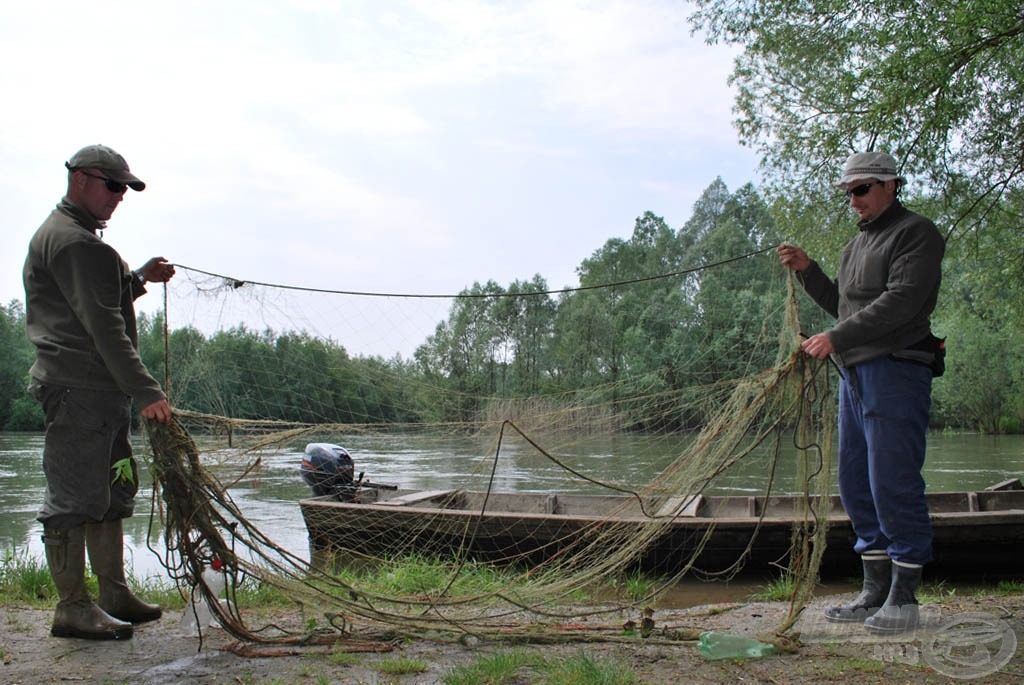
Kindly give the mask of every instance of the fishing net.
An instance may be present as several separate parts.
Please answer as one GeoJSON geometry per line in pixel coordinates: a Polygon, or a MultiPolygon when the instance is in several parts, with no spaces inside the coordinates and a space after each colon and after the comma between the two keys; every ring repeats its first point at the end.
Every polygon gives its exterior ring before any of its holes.
{"type": "MultiPolygon", "coordinates": [[[[143,322],[143,345],[157,346],[176,417],[172,426],[147,424],[156,504],[166,546],[165,565],[173,579],[196,598],[205,598],[222,628],[243,641],[281,644],[345,639],[368,648],[397,635],[476,636],[543,640],[604,616],[648,616],[659,596],[685,576],[727,579],[753,563],[772,565],[794,582],[789,616],[776,631],[782,636],[808,601],[817,576],[835,498],[830,495],[835,400],[827,365],[800,354],[796,290],[788,276],[762,254],[757,268],[769,285],[757,285],[754,328],[714,333],[738,341],[725,360],[695,350],[689,374],[679,378],[642,355],[657,352],[638,344],[618,367],[606,362],[597,374],[579,370],[572,381],[557,382],[553,364],[532,374],[523,328],[507,333],[546,310],[546,322],[565,312],[610,311],[623,302],[639,321],[645,315],[627,300],[650,301],[652,286],[670,295],[689,288],[686,274],[578,291],[482,289],[451,297],[313,291],[251,282],[180,267],[178,278],[164,290],[164,312],[143,322]],[[396,458],[428,461],[420,476],[395,485],[362,474],[342,493],[294,502],[310,534],[309,554],[287,549],[265,535],[231,495],[237,484],[258,479],[264,457],[283,453],[294,455],[296,469],[309,442],[347,446],[358,463],[361,446],[386,446],[396,458]],[[295,613],[267,624],[239,610],[234,595],[245,582],[277,588],[295,603],[295,613]],[[639,472],[618,450],[646,451],[660,455],[639,472]],[[203,578],[212,567],[228,580],[225,598],[203,578]],[[408,573],[412,567],[424,577],[385,585],[388,569],[408,573]],[[623,579],[641,576],[650,579],[639,592],[622,592],[623,579]],[[479,341],[487,321],[493,323],[487,342],[470,351],[467,340],[479,341]]],[[[569,352],[558,372],[569,376],[575,357],[569,352]]],[[[642,334],[639,324],[618,337],[642,334]]]]}

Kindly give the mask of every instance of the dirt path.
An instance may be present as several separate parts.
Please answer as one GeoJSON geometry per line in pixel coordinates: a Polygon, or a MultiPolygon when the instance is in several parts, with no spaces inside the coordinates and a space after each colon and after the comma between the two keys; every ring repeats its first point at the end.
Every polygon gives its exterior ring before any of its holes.
{"type": "MultiPolygon", "coordinates": [[[[838,628],[816,618],[826,600],[821,598],[804,613],[798,625],[803,643],[796,652],[758,659],[706,661],[692,638],[695,632],[713,630],[751,636],[779,624],[786,612],[785,604],[765,603],[718,605],[654,614],[655,628],[650,638],[620,636],[620,642],[574,642],[516,647],[487,641],[469,645],[421,640],[405,641],[386,653],[357,653],[341,659],[337,648],[311,647],[295,649],[263,648],[279,656],[244,656],[231,652],[233,640],[218,628],[206,632],[202,651],[197,652],[198,638],[182,636],[178,611],[152,624],[138,626],[133,639],[122,642],[97,642],[49,637],[50,611],[5,605],[0,614],[0,683],[33,685],[49,683],[153,684],[186,683],[234,684],[349,683],[412,685],[439,683],[455,667],[510,648],[537,650],[548,658],[565,658],[584,653],[595,659],[613,659],[633,670],[641,684],[762,683],[940,683],[971,679],[972,683],[1016,684],[1024,680],[1024,595],[955,599],[929,605],[923,613],[926,627],[914,635],[887,639],[869,638],[860,626],[838,628]],[[428,664],[426,672],[391,676],[384,667],[400,658],[428,664]],[[939,647],[939,657],[925,655],[928,645],[939,647]]],[[[516,684],[530,683],[527,675],[516,684]]]]}

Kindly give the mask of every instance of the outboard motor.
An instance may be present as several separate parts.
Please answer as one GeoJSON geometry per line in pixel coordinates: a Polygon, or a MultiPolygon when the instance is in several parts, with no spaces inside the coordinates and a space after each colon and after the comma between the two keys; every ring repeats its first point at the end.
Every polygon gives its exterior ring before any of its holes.
{"type": "Polygon", "coordinates": [[[344,447],[327,443],[311,443],[306,446],[300,469],[303,480],[312,488],[314,495],[351,495],[354,489],[354,464],[350,454],[344,447]]]}

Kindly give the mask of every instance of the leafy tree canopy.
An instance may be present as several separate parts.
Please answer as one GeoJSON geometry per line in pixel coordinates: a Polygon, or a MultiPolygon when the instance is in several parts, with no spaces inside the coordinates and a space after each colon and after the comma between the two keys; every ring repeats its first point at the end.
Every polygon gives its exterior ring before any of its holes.
{"type": "MultiPolygon", "coordinates": [[[[736,122],[742,141],[760,151],[767,176],[782,195],[799,198],[796,203],[804,208],[821,201],[826,185],[838,178],[843,160],[854,151],[885,150],[894,155],[921,195],[941,198],[945,206],[937,217],[949,235],[984,228],[988,212],[1005,210],[1005,200],[1024,193],[1024,24],[1024,5],[1006,0],[882,0],[854,4],[832,0],[697,0],[691,24],[711,41],[743,46],[730,81],[738,88],[736,122]]],[[[832,217],[839,219],[839,203],[833,203],[832,217]]]]}

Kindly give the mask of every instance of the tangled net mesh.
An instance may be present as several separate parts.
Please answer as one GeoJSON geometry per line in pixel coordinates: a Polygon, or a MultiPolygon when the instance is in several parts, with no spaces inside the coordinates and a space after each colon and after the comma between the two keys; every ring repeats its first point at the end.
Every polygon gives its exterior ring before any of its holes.
{"type": "Polygon", "coordinates": [[[396,636],[496,637],[505,640],[601,639],[610,635],[600,617],[640,616],[686,574],[732,576],[758,546],[758,525],[730,563],[709,573],[697,563],[717,524],[713,521],[692,534],[680,557],[665,565],[645,596],[594,598],[593,590],[630,574],[677,522],[685,507],[737,464],[757,454],[769,474],[761,497],[780,492],[775,472],[785,446],[797,449],[796,475],[784,490],[796,493],[785,574],[795,581],[788,615],[773,634],[781,642],[811,597],[825,545],[830,497],[835,401],[826,365],[799,353],[800,329],[792,283],[778,330],[777,364],[737,379],[668,395],[657,392],[616,397],[616,404],[643,402],[651,411],[693,403],[715,407],[699,432],[687,439],[672,462],[648,483],[638,486],[593,478],[557,456],[584,420],[590,425],[615,422],[606,399],[595,401],[580,393],[534,401],[495,401],[488,405],[487,415],[471,422],[428,427],[475,441],[491,439],[488,456],[474,473],[459,474],[458,485],[446,494],[478,493],[470,512],[456,524],[421,510],[412,525],[404,515],[354,523],[327,512],[305,511],[311,531],[358,526],[361,542],[349,544],[333,538],[329,558],[308,559],[279,546],[250,521],[205,462],[193,434],[231,436],[236,459],[249,459],[245,470],[259,469],[260,453],[319,440],[426,430],[425,425],[301,423],[239,419],[179,409],[172,425],[146,423],[156,503],[166,544],[165,568],[182,589],[206,600],[220,626],[240,641],[265,644],[306,644],[345,641],[350,649],[381,649],[396,636]],[[490,514],[502,510],[514,496],[497,490],[504,459],[513,443],[518,453],[529,452],[562,468],[570,478],[586,479],[594,492],[619,496],[601,520],[564,530],[547,549],[525,552],[510,546],[490,558],[501,562],[502,572],[484,587],[474,584],[470,570],[478,572],[481,563],[471,544],[490,514]],[[392,592],[362,581],[359,568],[384,568],[395,559],[421,555],[432,549],[431,559],[443,578],[419,592],[392,592]],[[295,614],[266,624],[240,610],[233,598],[242,583],[250,580],[279,589],[296,604],[295,614]],[[212,565],[219,566],[227,579],[227,602],[205,583],[203,572],[212,565]],[[339,574],[339,564],[355,571],[339,574]],[[374,536],[381,545],[365,545],[374,536]]]}

